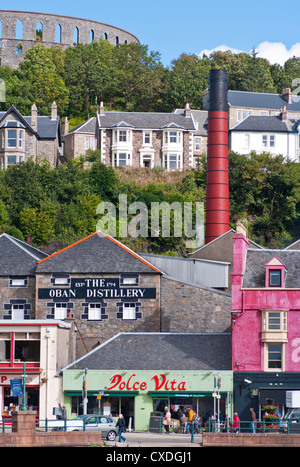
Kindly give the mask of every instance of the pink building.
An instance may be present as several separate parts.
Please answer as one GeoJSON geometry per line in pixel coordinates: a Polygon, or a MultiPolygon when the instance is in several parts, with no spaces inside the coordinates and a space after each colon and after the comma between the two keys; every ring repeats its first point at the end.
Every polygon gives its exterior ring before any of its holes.
{"type": "Polygon", "coordinates": [[[267,372],[271,377],[272,373],[300,372],[300,251],[296,245],[283,250],[254,249],[249,247],[249,241],[246,237],[243,227],[239,225],[233,239],[232,308],[232,369],[236,372],[267,372]]]}

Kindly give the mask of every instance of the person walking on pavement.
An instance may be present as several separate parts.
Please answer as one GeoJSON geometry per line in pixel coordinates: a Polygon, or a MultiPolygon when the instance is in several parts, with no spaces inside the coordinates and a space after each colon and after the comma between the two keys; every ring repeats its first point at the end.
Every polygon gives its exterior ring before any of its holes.
{"type": "Polygon", "coordinates": [[[169,434],[169,428],[171,424],[171,414],[168,407],[166,405],[165,410],[165,412],[163,420],[163,424],[165,428],[167,434],[168,432],[169,434]]]}
{"type": "Polygon", "coordinates": [[[119,442],[121,443],[122,439],[125,443],[126,440],[127,439],[122,436],[122,433],[125,427],[125,420],[122,414],[119,414],[119,418],[116,425],[119,429],[119,442]]]}
{"type": "Polygon", "coordinates": [[[253,408],[250,408],[250,424],[252,431],[252,433],[255,433],[256,431],[255,425],[256,419],[256,413],[255,413],[253,408]]]}

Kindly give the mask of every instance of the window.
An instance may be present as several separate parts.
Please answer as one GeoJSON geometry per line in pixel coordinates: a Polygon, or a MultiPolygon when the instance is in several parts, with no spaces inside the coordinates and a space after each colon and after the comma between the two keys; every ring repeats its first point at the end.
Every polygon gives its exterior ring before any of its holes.
{"type": "Polygon", "coordinates": [[[7,130],[7,146],[10,147],[16,148],[17,144],[17,130],[7,130]]]}
{"type": "Polygon", "coordinates": [[[54,306],[54,319],[59,319],[57,320],[64,319],[67,317],[67,310],[68,304],[66,303],[55,303],[54,306]]]}
{"type": "Polygon", "coordinates": [[[65,285],[67,286],[70,285],[70,276],[68,275],[62,275],[60,276],[56,276],[51,278],[51,283],[56,286],[60,286],[65,285]]]}
{"type": "Polygon", "coordinates": [[[151,133],[149,132],[144,132],[144,144],[150,145],[151,143],[151,133]]]}
{"type": "Polygon", "coordinates": [[[119,133],[119,142],[126,142],[127,140],[127,132],[124,130],[120,130],[119,133]]]}
{"type": "Polygon", "coordinates": [[[101,318],[101,310],[102,304],[100,303],[89,303],[88,308],[88,320],[100,320],[101,318]]]}
{"type": "Polygon", "coordinates": [[[244,134],[244,138],[243,145],[244,148],[249,148],[250,144],[250,135],[248,134],[244,134]]]}
{"type": "Polygon", "coordinates": [[[278,343],[277,343],[268,344],[268,369],[282,369],[282,344],[278,343]]]}
{"type": "Polygon", "coordinates": [[[114,156],[114,165],[115,167],[120,166],[126,166],[127,164],[127,158],[130,159],[130,155],[126,153],[115,153],[114,156]]]}
{"type": "Polygon", "coordinates": [[[7,156],[7,166],[16,164],[17,162],[17,156],[7,156]]]}
{"type": "Polygon", "coordinates": [[[237,113],[237,120],[240,121],[244,120],[245,119],[250,115],[252,114],[252,111],[240,110],[237,113]]]}
{"type": "Polygon", "coordinates": [[[23,146],[23,131],[19,130],[19,147],[22,148],[23,146]]]}
{"type": "Polygon", "coordinates": [[[3,130],[1,136],[2,143],[1,146],[2,144],[2,149],[6,148],[5,147],[5,133],[3,130]]]}
{"type": "Polygon", "coordinates": [[[196,137],[195,140],[195,150],[197,151],[201,151],[201,137],[196,137]]]}
{"type": "Polygon", "coordinates": [[[179,154],[165,154],[164,157],[164,166],[166,170],[171,170],[180,169],[181,167],[181,155],[179,154]]]}
{"type": "Polygon", "coordinates": [[[28,282],[27,277],[23,277],[19,276],[21,277],[10,277],[9,280],[9,287],[26,287],[28,282]]]}
{"type": "Polygon", "coordinates": [[[136,307],[135,303],[124,303],[123,306],[123,319],[125,320],[129,320],[136,319],[136,307]]]}
{"type": "Polygon", "coordinates": [[[269,286],[272,287],[280,287],[281,285],[281,270],[274,269],[270,269],[269,272],[269,286]]]}
{"type": "Polygon", "coordinates": [[[121,275],[121,279],[120,284],[125,286],[128,285],[138,285],[139,283],[139,279],[138,275],[121,275]]]}
{"type": "Polygon", "coordinates": [[[25,313],[24,305],[22,304],[13,304],[12,307],[11,311],[12,313],[11,319],[14,320],[23,320],[24,318],[24,311],[25,313]]]}
{"type": "Polygon", "coordinates": [[[274,148],[275,146],[275,135],[262,135],[262,146],[265,147],[270,147],[274,148]]]}
{"type": "Polygon", "coordinates": [[[170,143],[177,143],[177,132],[170,132],[169,137],[170,143]]]}

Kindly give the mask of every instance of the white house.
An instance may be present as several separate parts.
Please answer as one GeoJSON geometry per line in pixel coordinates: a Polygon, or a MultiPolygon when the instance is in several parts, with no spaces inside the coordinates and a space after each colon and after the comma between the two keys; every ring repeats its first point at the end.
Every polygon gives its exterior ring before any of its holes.
{"type": "Polygon", "coordinates": [[[251,115],[239,123],[229,130],[230,149],[234,152],[241,154],[247,155],[254,151],[258,153],[264,152],[268,152],[275,155],[283,155],[284,157],[296,162],[300,162],[300,120],[295,118],[288,118],[287,113],[285,108],[283,108],[281,114],[277,116],[257,116],[251,115]]]}

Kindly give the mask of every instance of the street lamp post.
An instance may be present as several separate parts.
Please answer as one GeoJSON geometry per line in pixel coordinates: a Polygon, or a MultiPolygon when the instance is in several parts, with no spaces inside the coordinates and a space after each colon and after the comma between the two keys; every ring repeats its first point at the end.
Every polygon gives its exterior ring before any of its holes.
{"type": "Polygon", "coordinates": [[[23,370],[22,383],[22,406],[21,411],[27,411],[26,402],[26,364],[24,361],[23,366],[23,370]]]}

